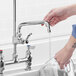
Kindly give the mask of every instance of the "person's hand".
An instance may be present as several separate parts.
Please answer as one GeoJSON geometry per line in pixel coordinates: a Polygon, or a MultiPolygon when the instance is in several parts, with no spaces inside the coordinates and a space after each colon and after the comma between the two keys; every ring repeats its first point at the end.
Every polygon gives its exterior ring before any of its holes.
{"type": "Polygon", "coordinates": [[[67,7],[62,7],[60,8],[56,8],[50,11],[44,18],[44,20],[48,22],[51,26],[53,26],[59,22],[68,18],[70,15],[68,10],[67,7]]]}
{"type": "Polygon", "coordinates": [[[60,50],[60,51],[56,53],[55,58],[58,63],[59,64],[61,69],[64,69],[64,64],[66,67],[69,62],[75,48],[73,46],[75,45],[76,39],[72,36],[71,36],[68,42],[65,46],[65,47],[60,50]]]}
{"type": "Polygon", "coordinates": [[[66,48],[61,49],[57,54],[56,52],[55,58],[57,61],[61,69],[64,69],[64,66],[68,66],[67,65],[70,61],[70,59],[72,55],[73,51],[70,50],[66,48]]]}

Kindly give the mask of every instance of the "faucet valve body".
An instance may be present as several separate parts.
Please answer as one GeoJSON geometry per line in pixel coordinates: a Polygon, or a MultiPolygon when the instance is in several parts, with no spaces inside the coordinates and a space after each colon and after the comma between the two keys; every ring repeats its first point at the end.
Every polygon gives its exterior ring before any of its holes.
{"type": "Polygon", "coordinates": [[[27,65],[25,70],[31,70],[32,60],[32,58],[30,50],[31,48],[30,47],[32,46],[28,45],[27,45],[26,58],[27,58],[26,65],[27,65]]]}
{"type": "MultiPolygon", "coordinates": [[[[26,43],[27,44],[27,48],[28,48],[26,52],[26,57],[24,58],[27,58],[26,65],[27,63],[26,70],[31,70],[32,60],[31,52],[30,49],[34,49],[36,47],[34,46],[30,46],[29,43],[29,39],[32,34],[33,33],[29,33],[26,38],[27,39],[22,38],[21,28],[24,26],[33,25],[38,25],[45,24],[45,25],[47,28],[48,33],[52,32],[51,31],[50,24],[48,22],[44,21],[32,21],[28,22],[24,22],[19,24],[17,31],[16,36],[13,37],[14,51],[14,56],[13,54],[14,58],[13,58],[15,63],[17,63],[18,54],[17,56],[16,52],[17,54],[16,49],[16,45],[19,44],[25,44],[26,43]]],[[[1,63],[2,64],[3,64],[2,60],[1,63]]],[[[1,54],[2,54],[2,53],[1,52],[1,54]]]]}

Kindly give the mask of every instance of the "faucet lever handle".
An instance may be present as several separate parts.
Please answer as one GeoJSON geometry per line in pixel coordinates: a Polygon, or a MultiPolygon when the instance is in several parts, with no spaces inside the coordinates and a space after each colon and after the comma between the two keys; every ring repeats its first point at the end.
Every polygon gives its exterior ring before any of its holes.
{"type": "Polygon", "coordinates": [[[31,33],[30,32],[27,36],[26,40],[33,34],[31,33]]]}
{"type": "Polygon", "coordinates": [[[25,41],[27,45],[29,42],[28,40],[29,38],[32,34],[33,33],[29,33],[27,36],[25,41]]]}

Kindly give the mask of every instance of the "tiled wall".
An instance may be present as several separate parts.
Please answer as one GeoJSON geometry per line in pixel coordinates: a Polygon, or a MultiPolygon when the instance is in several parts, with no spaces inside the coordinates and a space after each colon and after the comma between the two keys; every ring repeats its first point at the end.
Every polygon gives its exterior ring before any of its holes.
{"type": "MultiPolygon", "coordinates": [[[[69,0],[71,1],[67,0],[17,0],[17,27],[19,23],[25,21],[39,20],[43,20],[44,17],[51,9],[62,6],[72,4],[76,2],[76,0],[69,0]]],[[[12,42],[13,30],[13,0],[1,0],[0,3],[0,44],[5,44],[10,43],[12,42]]],[[[75,25],[76,21],[76,16],[75,16],[73,17],[72,17],[68,19],[65,21],[61,22],[54,27],[52,29],[52,34],[54,35],[58,35],[67,34],[71,32],[71,26],[74,22],[75,25]]],[[[33,26],[29,27],[23,28],[22,32],[23,32],[25,38],[26,36],[29,32],[33,32],[32,40],[33,39],[38,39],[43,38],[47,36],[46,28],[44,27],[39,26],[35,27],[36,26],[33,26]]]]}

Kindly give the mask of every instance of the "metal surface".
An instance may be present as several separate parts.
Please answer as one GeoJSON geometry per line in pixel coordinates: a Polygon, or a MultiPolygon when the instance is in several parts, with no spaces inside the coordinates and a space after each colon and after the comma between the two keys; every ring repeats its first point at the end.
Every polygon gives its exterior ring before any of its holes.
{"type": "Polygon", "coordinates": [[[18,64],[20,63],[27,62],[27,59],[23,58],[24,59],[19,59],[17,63],[13,63],[15,62],[13,60],[9,61],[6,61],[5,64],[6,65],[18,64]]]}
{"type": "Polygon", "coordinates": [[[4,66],[3,55],[2,57],[3,51],[0,51],[0,74],[3,74],[4,66]]]}
{"type": "Polygon", "coordinates": [[[10,61],[4,64],[7,65],[23,62],[28,62],[26,60],[18,61],[17,48],[17,44],[24,44],[26,41],[27,40],[28,43],[28,39],[30,35],[28,35],[28,36],[25,41],[24,39],[23,41],[22,35],[20,31],[22,26],[26,26],[33,25],[45,24],[47,28],[48,32],[51,32],[50,26],[48,22],[42,21],[33,21],[20,23],[18,27],[18,30],[16,32],[16,0],[13,0],[13,49],[14,47],[13,51],[14,49],[13,53],[13,57],[12,61],[10,61]]]}
{"type": "MultiPolygon", "coordinates": [[[[30,21],[28,22],[24,22],[19,24],[17,31],[17,37],[19,41],[23,40],[22,36],[21,29],[23,26],[28,26],[35,25],[44,24],[46,27],[48,32],[50,33],[51,31],[49,23],[44,21],[30,21]]],[[[24,39],[24,41],[25,41],[25,40],[24,39]]],[[[19,42],[18,41],[18,43],[19,43],[19,42]]]]}
{"type": "Polygon", "coordinates": [[[45,24],[46,26],[48,31],[51,32],[50,26],[48,22],[42,21],[31,21],[27,22],[24,22],[19,24],[17,32],[19,33],[21,29],[22,26],[27,26],[34,25],[45,24]]]}
{"type": "MultiPolygon", "coordinates": [[[[16,0],[13,0],[13,41],[16,36],[16,0]]],[[[14,49],[13,55],[13,59],[16,64],[17,60],[17,53],[16,48],[17,44],[15,43],[13,43],[13,49],[14,47],[13,51],[14,49]]]]}

